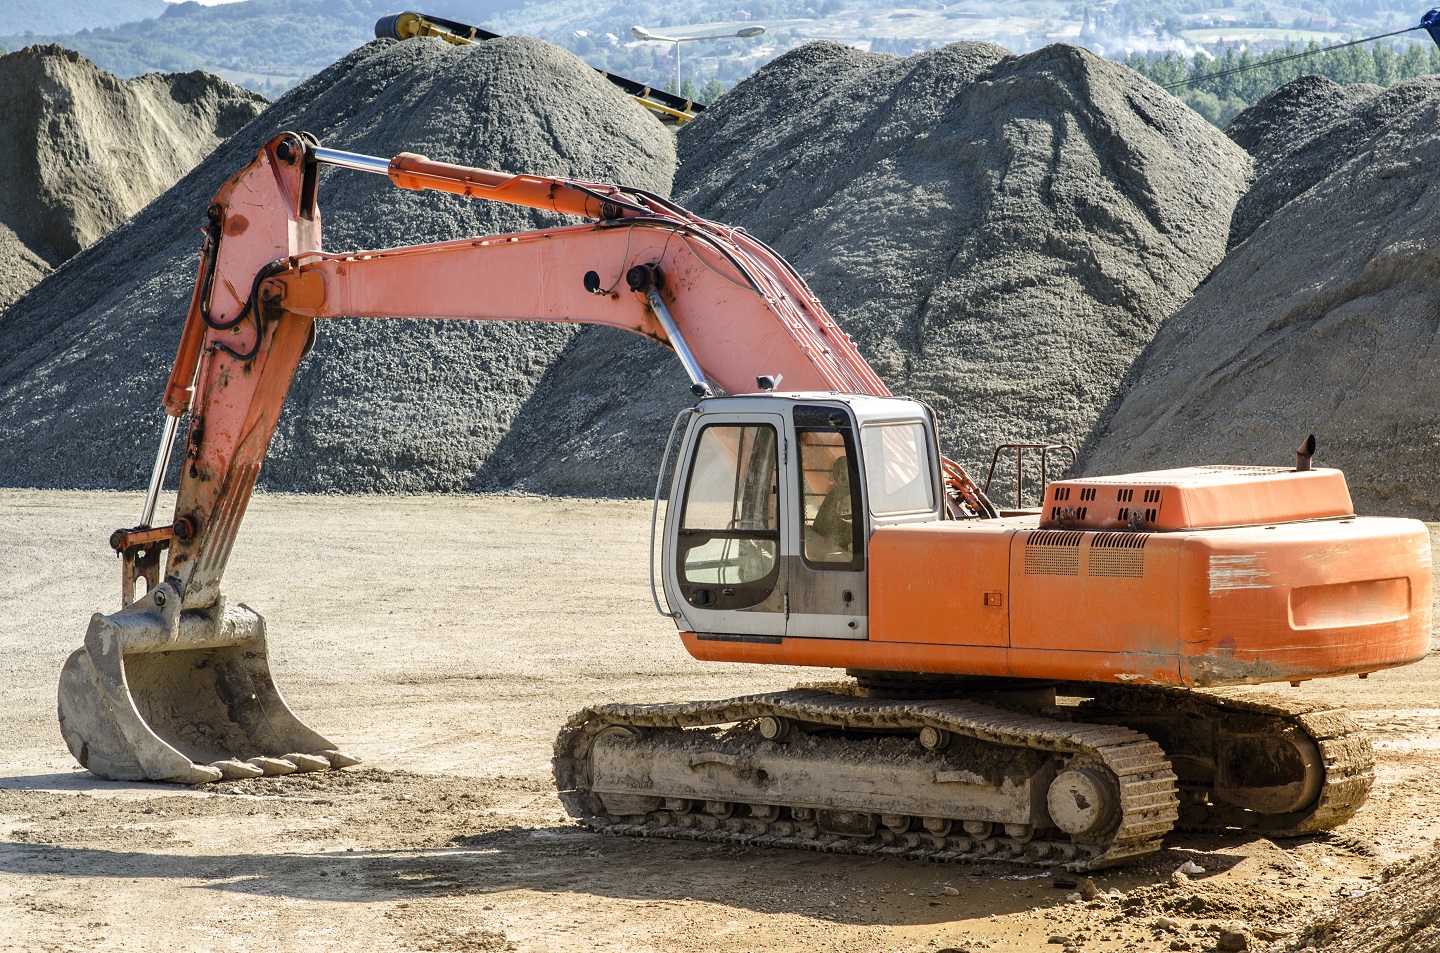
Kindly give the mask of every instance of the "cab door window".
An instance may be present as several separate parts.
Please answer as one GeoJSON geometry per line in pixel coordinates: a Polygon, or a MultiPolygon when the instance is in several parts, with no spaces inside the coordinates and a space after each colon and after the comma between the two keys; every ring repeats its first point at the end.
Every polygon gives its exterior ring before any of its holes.
{"type": "Polygon", "coordinates": [[[741,609],[761,604],[774,589],[779,575],[778,453],[776,429],[765,424],[715,424],[704,427],[697,440],[678,532],[677,558],[681,592],[693,607],[711,609],[741,609]]]}
{"type": "Polygon", "coordinates": [[[853,571],[863,568],[863,542],[864,520],[861,510],[854,445],[849,426],[797,427],[802,505],[802,555],[806,564],[815,569],[853,571]]]}

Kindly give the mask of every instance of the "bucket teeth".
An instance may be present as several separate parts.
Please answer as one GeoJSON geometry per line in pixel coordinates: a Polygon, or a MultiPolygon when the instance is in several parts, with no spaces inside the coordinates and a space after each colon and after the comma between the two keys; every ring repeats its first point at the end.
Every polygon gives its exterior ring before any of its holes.
{"type": "Polygon", "coordinates": [[[224,780],[236,780],[260,777],[265,774],[264,770],[251,764],[234,759],[228,759],[212,762],[209,766],[220,771],[224,780]]]}
{"type": "Polygon", "coordinates": [[[328,759],[332,768],[343,768],[353,766],[362,763],[362,759],[341,751],[335,750],[328,750],[320,753],[328,759]]]}
{"type": "Polygon", "coordinates": [[[224,775],[222,769],[212,766],[193,764],[189,768],[175,775],[160,780],[183,784],[204,784],[221,780],[224,775]]]}
{"type": "Polygon", "coordinates": [[[297,772],[297,765],[286,759],[258,756],[248,759],[247,763],[259,769],[267,776],[275,776],[291,774],[297,772]]]}
{"type": "Polygon", "coordinates": [[[296,772],[308,772],[326,770],[332,766],[330,760],[322,755],[298,753],[289,753],[283,756],[283,760],[293,764],[296,772]]]}

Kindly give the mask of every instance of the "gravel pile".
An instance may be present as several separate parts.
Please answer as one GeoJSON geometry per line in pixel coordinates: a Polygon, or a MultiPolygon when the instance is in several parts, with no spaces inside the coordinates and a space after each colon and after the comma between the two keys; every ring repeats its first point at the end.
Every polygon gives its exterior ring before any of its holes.
{"type": "MultiPolygon", "coordinates": [[[[1124,67],[1072,47],[1054,46],[1018,58],[991,44],[961,43],[907,58],[816,42],[791,52],[758,71],[681,132],[677,200],[709,218],[746,227],[794,263],[894,392],[929,400],[939,413],[945,452],[969,465],[987,461],[995,444],[1009,440],[1076,442],[1104,417],[1123,377],[1162,319],[1180,305],[1224,254],[1232,211],[1252,166],[1244,150],[1170,96],[1124,67]]],[[[517,485],[544,492],[648,494],[672,412],[687,400],[679,362],[647,341],[587,328],[550,372],[492,463],[493,485],[517,485]],[[554,447],[565,447],[570,460],[555,460],[554,447]]]]}
{"type": "Polygon", "coordinates": [[[0,310],[4,309],[54,268],[100,238],[168,188],[223,141],[260,113],[267,104],[264,98],[207,73],[149,74],[125,82],[103,71],[77,53],[54,45],[29,47],[0,57],[0,310]]]}
{"type": "Polygon", "coordinates": [[[1250,153],[1255,163],[1255,181],[1237,206],[1231,225],[1230,248],[1237,246],[1285,204],[1316,185],[1362,145],[1378,125],[1429,95],[1423,88],[1408,84],[1387,92],[1378,86],[1362,84],[1343,86],[1320,76],[1304,76],[1281,87],[1235,117],[1225,132],[1250,153]]]}
{"type": "MultiPolygon", "coordinates": [[[[509,171],[572,175],[669,192],[675,164],[673,135],[575,56],[535,39],[511,38],[460,48],[434,40],[376,41],[349,55],[281,98],[145,210],[48,277],[41,287],[0,317],[0,485],[128,489],[144,485],[163,417],[158,407],[192,289],[203,214],[214,191],[270,137],[283,130],[311,131],[327,146],[386,156],[402,151],[509,171]]],[[[349,320],[323,324],[317,348],[301,366],[261,479],[274,489],[370,492],[461,490],[477,486],[482,465],[575,330],[562,326],[349,320]]],[[[443,195],[402,192],[381,177],[327,168],[320,191],[327,249],[379,247],[558,224],[559,216],[443,195]]]]}
{"type": "MultiPolygon", "coordinates": [[[[1440,325],[1440,257],[1434,235],[1440,200],[1433,173],[1440,168],[1440,77],[1415,80],[1369,95],[1333,99],[1335,112],[1306,119],[1310,132],[1286,153],[1281,145],[1289,134],[1249,136],[1274,155],[1260,160],[1262,171],[1253,196],[1283,175],[1286,180],[1267,192],[1270,209],[1183,308],[1162,325],[1114,416],[1092,436],[1085,466],[1089,472],[1113,472],[1201,462],[1290,465],[1295,447],[1312,431],[1319,437],[1318,462],[1345,469],[1359,510],[1440,520],[1433,483],[1440,456],[1440,395],[1436,332],[1440,325]]],[[[1255,128],[1282,90],[1235,120],[1240,128],[1255,128]]]]}
{"type": "Polygon", "coordinates": [[[1402,866],[1386,872],[1385,882],[1373,892],[1345,903],[1328,916],[1317,919],[1292,944],[1293,949],[1307,948],[1330,953],[1431,953],[1440,948],[1440,851],[1432,851],[1429,855],[1414,859],[1402,866]]]}

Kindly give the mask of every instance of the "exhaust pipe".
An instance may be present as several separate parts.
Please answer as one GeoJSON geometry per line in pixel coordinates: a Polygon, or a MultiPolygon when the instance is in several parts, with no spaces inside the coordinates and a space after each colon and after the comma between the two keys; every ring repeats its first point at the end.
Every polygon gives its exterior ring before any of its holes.
{"type": "Polygon", "coordinates": [[[1315,435],[1311,434],[1303,444],[1296,450],[1296,472],[1309,472],[1312,468],[1312,459],[1315,453],[1317,444],[1315,435]]]}

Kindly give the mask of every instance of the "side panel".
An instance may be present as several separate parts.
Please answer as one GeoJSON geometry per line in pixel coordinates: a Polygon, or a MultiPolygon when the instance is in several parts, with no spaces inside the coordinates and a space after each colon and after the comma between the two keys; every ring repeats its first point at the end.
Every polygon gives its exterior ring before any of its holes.
{"type": "Polygon", "coordinates": [[[1002,521],[978,521],[879,527],[870,539],[871,641],[1003,647],[1009,645],[1010,584],[1009,575],[1010,545],[1017,528],[1002,521]]]}
{"type": "Polygon", "coordinates": [[[1014,534],[1010,542],[1011,646],[1017,650],[1017,662],[1028,671],[1060,672],[1076,661],[1044,658],[1043,653],[1084,653],[1091,656],[1084,665],[1096,665],[1101,654],[1121,656],[1105,666],[1150,681],[1169,683],[1177,679],[1178,659],[1186,653],[1184,629],[1176,623],[1181,583],[1177,570],[1183,537],[1156,534],[1062,532],[1039,530],[1014,534]]]}
{"type": "Polygon", "coordinates": [[[1428,531],[1422,523],[1405,519],[1357,518],[1316,524],[1297,524],[1192,534],[1184,541],[1182,575],[1189,584],[1182,593],[1181,617],[1189,635],[1180,669],[1186,683],[1225,684],[1289,680],[1327,673],[1345,674],[1418,661],[1428,652],[1431,630],[1431,549],[1428,531]],[[1325,545],[1317,546],[1313,537],[1319,526],[1326,529],[1325,545]]]}

